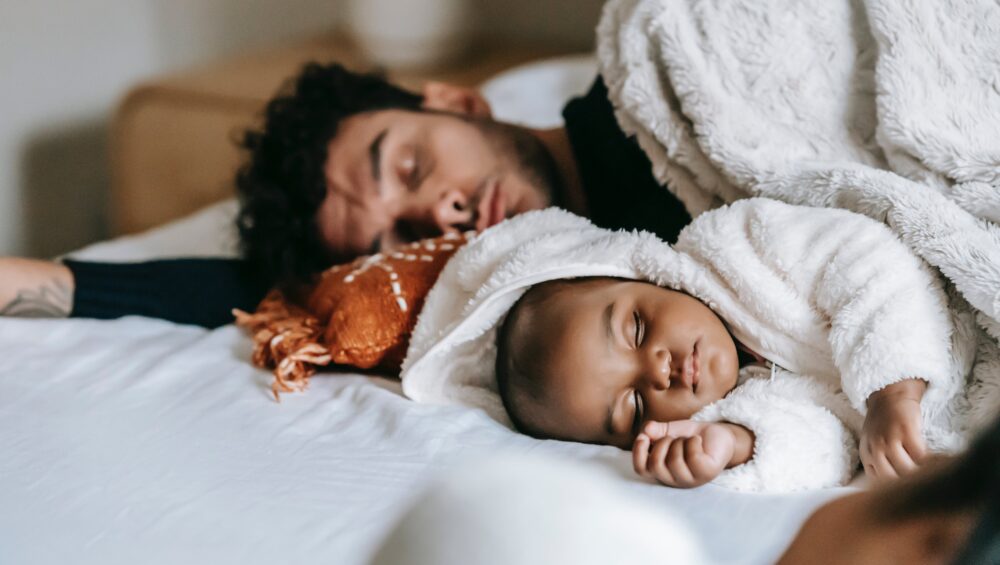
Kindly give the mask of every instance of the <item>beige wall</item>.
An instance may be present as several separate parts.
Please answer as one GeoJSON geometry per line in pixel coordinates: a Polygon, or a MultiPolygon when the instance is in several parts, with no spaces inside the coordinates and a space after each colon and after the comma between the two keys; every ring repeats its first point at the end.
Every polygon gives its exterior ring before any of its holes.
{"type": "Polygon", "coordinates": [[[564,42],[575,47],[585,49],[593,46],[594,32],[604,0],[471,0],[476,6],[478,17],[478,32],[482,34],[495,35],[504,39],[516,40],[520,39],[531,40],[542,38],[564,42]]]}
{"type": "MultiPolygon", "coordinates": [[[[109,177],[106,148],[108,120],[116,102],[133,83],[157,74],[209,61],[245,49],[256,49],[333,29],[343,17],[339,0],[1,0],[0,5],[0,253],[48,257],[103,238],[109,177]]],[[[474,5],[476,33],[513,41],[545,39],[587,49],[602,1],[598,0],[466,0],[474,5]]]]}

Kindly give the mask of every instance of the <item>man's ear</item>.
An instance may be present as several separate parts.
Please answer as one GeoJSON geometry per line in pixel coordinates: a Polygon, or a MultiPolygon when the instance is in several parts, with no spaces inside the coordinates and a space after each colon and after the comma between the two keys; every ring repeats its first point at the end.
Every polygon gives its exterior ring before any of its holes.
{"type": "Polygon", "coordinates": [[[424,98],[422,105],[425,109],[444,111],[463,114],[476,117],[488,118],[492,116],[490,105],[476,89],[438,82],[429,82],[424,85],[422,94],[424,98]]]}

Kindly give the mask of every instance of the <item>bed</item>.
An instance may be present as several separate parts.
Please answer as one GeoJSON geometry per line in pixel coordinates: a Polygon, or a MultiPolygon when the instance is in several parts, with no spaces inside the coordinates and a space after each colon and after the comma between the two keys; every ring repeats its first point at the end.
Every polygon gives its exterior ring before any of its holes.
{"type": "MultiPolygon", "coordinates": [[[[806,516],[838,490],[779,496],[738,494],[710,486],[684,492],[648,484],[633,478],[627,454],[614,448],[535,440],[507,430],[479,411],[453,406],[418,405],[403,398],[397,380],[362,374],[325,374],[313,378],[307,393],[285,395],[279,404],[270,396],[270,373],[250,366],[251,340],[233,325],[211,331],[131,316],[117,321],[0,319],[0,563],[62,564],[171,563],[366,563],[390,528],[426,483],[445,470],[480,456],[500,452],[538,452],[597,465],[619,475],[624,487],[654,504],[668,505],[700,533],[710,557],[726,563],[769,563],[781,552],[806,516]]],[[[575,57],[548,61],[506,72],[483,86],[499,118],[542,126],[557,125],[563,100],[586,89],[595,74],[592,59],[575,57]]],[[[235,203],[225,202],[148,233],[93,245],[73,255],[85,259],[126,260],[173,256],[225,256],[234,254],[235,238],[230,226],[235,203]]]]}

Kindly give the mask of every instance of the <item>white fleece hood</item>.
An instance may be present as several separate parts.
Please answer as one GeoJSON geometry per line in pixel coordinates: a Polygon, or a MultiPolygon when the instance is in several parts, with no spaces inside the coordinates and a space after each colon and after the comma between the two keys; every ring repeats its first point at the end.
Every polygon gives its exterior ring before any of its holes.
{"type": "Polygon", "coordinates": [[[581,276],[607,276],[634,279],[641,278],[630,256],[641,241],[659,242],[649,234],[614,233],[596,228],[587,219],[553,208],[523,214],[491,228],[466,245],[447,265],[429,294],[414,330],[401,375],[404,393],[413,400],[431,403],[458,403],[482,408],[494,418],[506,424],[511,425],[497,392],[494,369],[496,357],[496,330],[503,317],[528,288],[544,281],[581,276]]]}

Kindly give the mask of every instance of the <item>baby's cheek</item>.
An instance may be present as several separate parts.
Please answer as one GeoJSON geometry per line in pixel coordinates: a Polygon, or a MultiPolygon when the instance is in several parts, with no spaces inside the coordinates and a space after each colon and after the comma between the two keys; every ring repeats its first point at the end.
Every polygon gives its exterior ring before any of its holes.
{"type": "Polygon", "coordinates": [[[710,393],[709,402],[713,402],[722,398],[732,390],[736,386],[739,370],[738,359],[735,353],[729,355],[729,352],[724,351],[710,359],[710,365],[711,375],[713,376],[714,384],[712,388],[705,391],[710,393]]]}
{"type": "Polygon", "coordinates": [[[690,396],[684,399],[676,398],[667,398],[655,413],[650,413],[646,420],[665,422],[688,419],[701,409],[702,405],[696,398],[690,396]]]}
{"type": "Polygon", "coordinates": [[[685,408],[682,414],[677,414],[679,415],[673,419],[677,420],[684,420],[689,419],[693,416],[705,406],[711,403],[709,402],[700,401],[696,399],[688,405],[685,408]]]}

